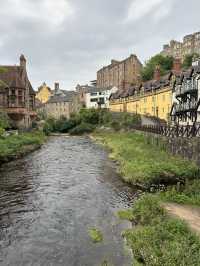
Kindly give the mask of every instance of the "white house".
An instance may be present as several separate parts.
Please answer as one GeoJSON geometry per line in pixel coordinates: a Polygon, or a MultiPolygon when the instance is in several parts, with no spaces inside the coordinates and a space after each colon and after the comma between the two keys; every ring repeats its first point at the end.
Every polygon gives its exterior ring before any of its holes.
{"type": "Polygon", "coordinates": [[[116,87],[100,88],[94,87],[90,87],[90,88],[85,94],[85,100],[86,108],[96,108],[94,109],[101,108],[108,109],[109,107],[109,99],[112,93],[115,93],[119,89],[116,87]]]}
{"type": "Polygon", "coordinates": [[[172,121],[177,125],[194,125],[192,124],[200,123],[200,61],[193,63],[193,66],[186,71],[183,71],[181,75],[178,77],[176,79],[173,90],[172,105],[172,109],[171,113],[172,121]]]}

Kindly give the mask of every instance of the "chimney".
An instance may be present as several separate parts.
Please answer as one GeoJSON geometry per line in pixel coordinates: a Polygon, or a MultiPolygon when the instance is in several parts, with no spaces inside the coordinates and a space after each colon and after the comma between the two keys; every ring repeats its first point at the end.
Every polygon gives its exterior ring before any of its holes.
{"type": "Polygon", "coordinates": [[[56,94],[59,90],[59,83],[57,82],[55,82],[55,92],[56,94]]]}
{"type": "Polygon", "coordinates": [[[160,67],[158,64],[155,68],[154,73],[154,80],[159,81],[161,77],[161,72],[160,67]]]}
{"type": "Polygon", "coordinates": [[[24,68],[26,68],[26,60],[24,55],[22,54],[20,57],[20,66],[24,68]]]}
{"type": "Polygon", "coordinates": [[[181,72],[181,68],[182,64],[181,63],[181,59],[177,58],[175,60],[174,58],[173,67],[173,71],[177,72],[181,72]]]}

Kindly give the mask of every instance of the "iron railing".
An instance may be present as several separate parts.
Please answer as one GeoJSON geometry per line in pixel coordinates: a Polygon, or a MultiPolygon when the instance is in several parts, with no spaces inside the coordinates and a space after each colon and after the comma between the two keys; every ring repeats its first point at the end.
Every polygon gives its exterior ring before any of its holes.
{"type": "Polygon", "coordinates": [[[197,125],[190,125],[184,126],[180,125],[176,126],[160,125],[145,125],[135,126],[135,129],[146,132],[148,132],[161,135],[163,136],[175,138],[173,137],[185,137],[189,138],[196,137],[200,137],[200,124],[197,125]]]}

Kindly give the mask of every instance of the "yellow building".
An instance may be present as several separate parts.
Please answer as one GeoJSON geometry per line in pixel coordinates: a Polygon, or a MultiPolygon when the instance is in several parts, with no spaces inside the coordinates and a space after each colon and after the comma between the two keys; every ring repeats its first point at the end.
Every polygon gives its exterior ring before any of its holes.
{"type": "Polygon", "coordinates": [[[52,95],[53,94],[51,90],[46,84],[47,83],[43,83],[38,89],[38,92],[36,94],[36,100],[37,98],[40,102],[45,103],[49,100],[52,95]]]}
{"type": "Polygon", "coordinates": [[[153,116],[168,121],[172,105],[172,84],[174,80],[174,76],[173,72],[172,72],[162,77],[156,77],[158,78],[144,83],[139,86],[131,88],[125,91],[119,91],[114,95],[111,96],[110,103],[110,111],[117,112],[124,112],[135,113],[148,116],[153,116]]]}

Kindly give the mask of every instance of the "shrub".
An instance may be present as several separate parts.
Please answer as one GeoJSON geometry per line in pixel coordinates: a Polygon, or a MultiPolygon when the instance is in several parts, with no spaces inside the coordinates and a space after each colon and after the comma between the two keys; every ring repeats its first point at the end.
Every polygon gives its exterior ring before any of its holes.
{"type": "Polygon", "coordinates": [[[79,117],[81,121],[82,122],[83,122],[96,125],[99,123],[99,111],[93,108],[91,109],[81,109],[79,113],[79,117]]]}
{"type": "Polygon", "coordinates": [[[81,135],[85,133],[91,133],[95,128],[95,126],[88,123],[86,123],[83,122],[79,125],[78,125],[70,130],[69,133],[72,135],[81,135]]]}
{"type": "Polygon", "coordinates": [[[110,125],[115,131],[119,131],[121,128],[120,123],[117,121],[112,121],[110,124],[110,125]]]}
{"type": "Polygon", "coordinates": [[[0,112],[0,128],[7,129],[11,127],[11,122],[7,114],[3,112],[0,112]]]}
{"type": "Polygon", "coordinates": [[[0,137],[2,137],[4,135],[5,129],[1,127],[0,128],[0,137]]]}

